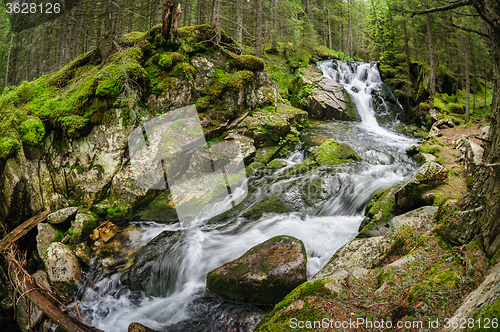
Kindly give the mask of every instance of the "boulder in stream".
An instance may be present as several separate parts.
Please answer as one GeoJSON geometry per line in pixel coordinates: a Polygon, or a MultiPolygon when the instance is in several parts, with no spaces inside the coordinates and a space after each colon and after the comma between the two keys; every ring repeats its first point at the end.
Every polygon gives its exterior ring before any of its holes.
{"type": "Polygon", "coordinates": [[[347,144],[343,143],[339,143],[331,139],[328,139],[315,149],[309,157],[303,162],[293,168],[290,172],[304,172],[309,170],[315,168],[327,165],[336,165],[353,161],[362,161],[361,157],[347,144]]]}
{"type": "Polygon", "coordinates": [[[70,220],[74,219],[77,213],[78,209],[77,207],[69,207],[57,211],[48,215],[47,220],[48,223],[53,224],[59,224],[64,223],[70,220]]]}
{"type": "Polygon", "coordinates": [[[259,304],[275,304],[282,300],[289,292],[299,285],[307,281],[307,259],[304,245],[302,241],[290,236],[276,236],[252,248],[240,257],[217,268],[207,274],[207,288],[212,292],[228,300],[239,302],[259,304]]]}

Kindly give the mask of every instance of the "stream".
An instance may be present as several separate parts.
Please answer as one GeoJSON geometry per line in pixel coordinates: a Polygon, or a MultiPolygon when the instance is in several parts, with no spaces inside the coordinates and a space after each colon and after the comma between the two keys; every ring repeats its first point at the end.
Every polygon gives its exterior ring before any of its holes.
{"type": "Polygon", "coordinates": [[[226,331],[232,328],[236,331],[251,331],[256,323],[273,308],[227,302],[208,292],[205,287],[205,277],[209,271],[239,257],[252,247],[277,235],[291,235],[303,241],[308,255],[308,277],[310,278],[323,267],[338,249],[357,235],[366,204],[375,192],[405,181],[419,166],[404,152],[407,148],[418,143],[417,139],[406,136],[394,130],[397,112],[403,110],[394,97],[392,101],[382,98],[391,92],[383,84],[375,64],[327,60],[316,64],[325,76],[342,84],[350,94],[361,118],[362,122],[328,121],[311,121],[311,126],[303,131],[300,145],[284,161],[288,165],[278,170],[260,169],[249,179],[247,195],[242,213],[259,202],[278,196],[293,204],[295,212],[279,214],[266,213],[256,221],[236,216],[220,219],[214,218],[187,225],[179,223],[162,224],[150,221],[135,222],[120,226],[126,229],[126,246],[123,250],[124,257],[142,248],[164,231],[174,231],[176,235],[169,245],[168,253],[154,262],[154,270],[157,277],[146,291],[138,291],[125,287],[120,280],[130,267],[125,257],[121,263],[107,269],[87,271],[79,288],[80,310],[85,321],[106,332],[126,331],[130,323],[137,322],[159,331],[226,331]],[[349,144],[363,160],[301,174],[288,174],[290,168],[306,159],[311,150],[329,138],[349,144]]]}

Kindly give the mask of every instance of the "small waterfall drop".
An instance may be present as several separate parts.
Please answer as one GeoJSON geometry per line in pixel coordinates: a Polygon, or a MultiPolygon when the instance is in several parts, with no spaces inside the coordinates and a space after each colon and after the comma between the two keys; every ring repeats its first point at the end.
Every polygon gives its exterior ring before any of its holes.
{"type": "MultiPolygon", "coordinates": [[[[317,67],[322,71],[324,76],[333,80],[342,85],[350,95],[364,126],[369,130],[383,136],[390,137],[394,139],[401,139],[401,136],[395,134],[380,126],[375,115],[373,93],[382,91],[385,86],[381,78],[376,62],[366,63],[341,61],[335,60],[325,60],[317,63],[317,67]]],[[[394,99],[401,110],[402,108],[394,97],[394,99]]],[[[382,103],[386,102],[381,98],[382,103]]]]}

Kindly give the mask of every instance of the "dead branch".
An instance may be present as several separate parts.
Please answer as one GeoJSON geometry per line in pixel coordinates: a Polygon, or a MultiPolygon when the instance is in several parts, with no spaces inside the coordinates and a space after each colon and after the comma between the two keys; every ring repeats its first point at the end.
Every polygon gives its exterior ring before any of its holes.
{"type": "Polygon", "coordinates": [[[50,213],[49,210],[31,218],[16,228],[2,239],[0,243],[0,252],[2,252],[6,249],[16,241],[26,234],[39,223],[45,221],[50,213]]]}
{"type": "Polygon", "coordinates": [[[470,32],[478,34],[478,35],[483,37],[488,38],[488,34],[479,30],[472,28],[465,27],[457,25],[453,23],[452,22],[452,26],[453,26],[458,29],[468,32],[470,32]]]}
{"type": "Polygon", "coordinates": [[[456,2],[452,4],[446,6],[430,8],[425,10],[413,12],[411,13],[411,17],[413,17],[416,15],[429,14],[431,13],[445,11],[461,7],[472,5],[472,2],[468,1],[464,1],[460,2],[456,2]]]}

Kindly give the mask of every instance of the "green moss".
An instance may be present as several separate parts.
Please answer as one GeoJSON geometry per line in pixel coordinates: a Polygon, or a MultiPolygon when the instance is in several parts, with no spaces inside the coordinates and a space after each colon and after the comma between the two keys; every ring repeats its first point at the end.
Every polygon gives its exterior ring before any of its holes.
{"type": "Polygon", "coordinates": [[[174,77],[183,78],[187,79],[191,81],[193,80],[193,75],[195,74],[196,70],[194,67],[189,64],[185,62],[181,62],[176,65],[172,70],[170,74],[170,75],[174,77]]]}
{"type": "Polygon", "coordinates": [[[437,146],[433,145],[430,145],[429,143],[425,143],[419,146],[419,150],[423,153],[430,154],[437,156],[439,156],[440,152],[440,150],[437,146]]]}
{"type": "Polygon", "coordinates": [[[428,111],[430,109],[430,105],[427,103],[420,103],[419,106],[419,108],[425,111],[428,111]]]}
{"type": "Polygon", "coordinates": [[[124,35],[118,39],[119,43],[125,46],[132,46],[138,43],[145,37],[146,33],[144,32],[135,32],[135,31],[124,35]]]}
{"type": "Polygon", "coordinates": [[[237,55],[229,51],[230,59],[231,57],[230,64],[231,66],[237,68],[241,70],[249,70],[255,72],[264,70],[265,66],[265,62],[261,59],[252,55],[237,55]]]}
{"type": "Polygon", "coordinates": [[[286,165],[284,162],[278,160],[274,160],[270,162],[269,162],[267,166],[267,167],[277,169],[287,166],[286,165]]]}
{"type": "Polygon", "coordinates": [[[274,197],[262,202],[258,203],[255,205],[242,215],[244,217],[248,219],[255,220],[259,219],[264,213],[278,213],[278,214],[291,212],[292,210],[285,204],[282,201],[279,197],[274,197]]]}
{"type": "Polygon", "coordinates": [[[20,143],[16,138],[12,137],[0,137],[0,159],[4,159],[5,160],[13,156],[15,156],[20,148],[20,143]]]}
{"type": "Polygon", "coordinates": [[[464,114],[465,112],[465,105],[456,103],[449,103],[448,106],[448,110],[449,108],[450,112],[457,114],[464,114]]]}

